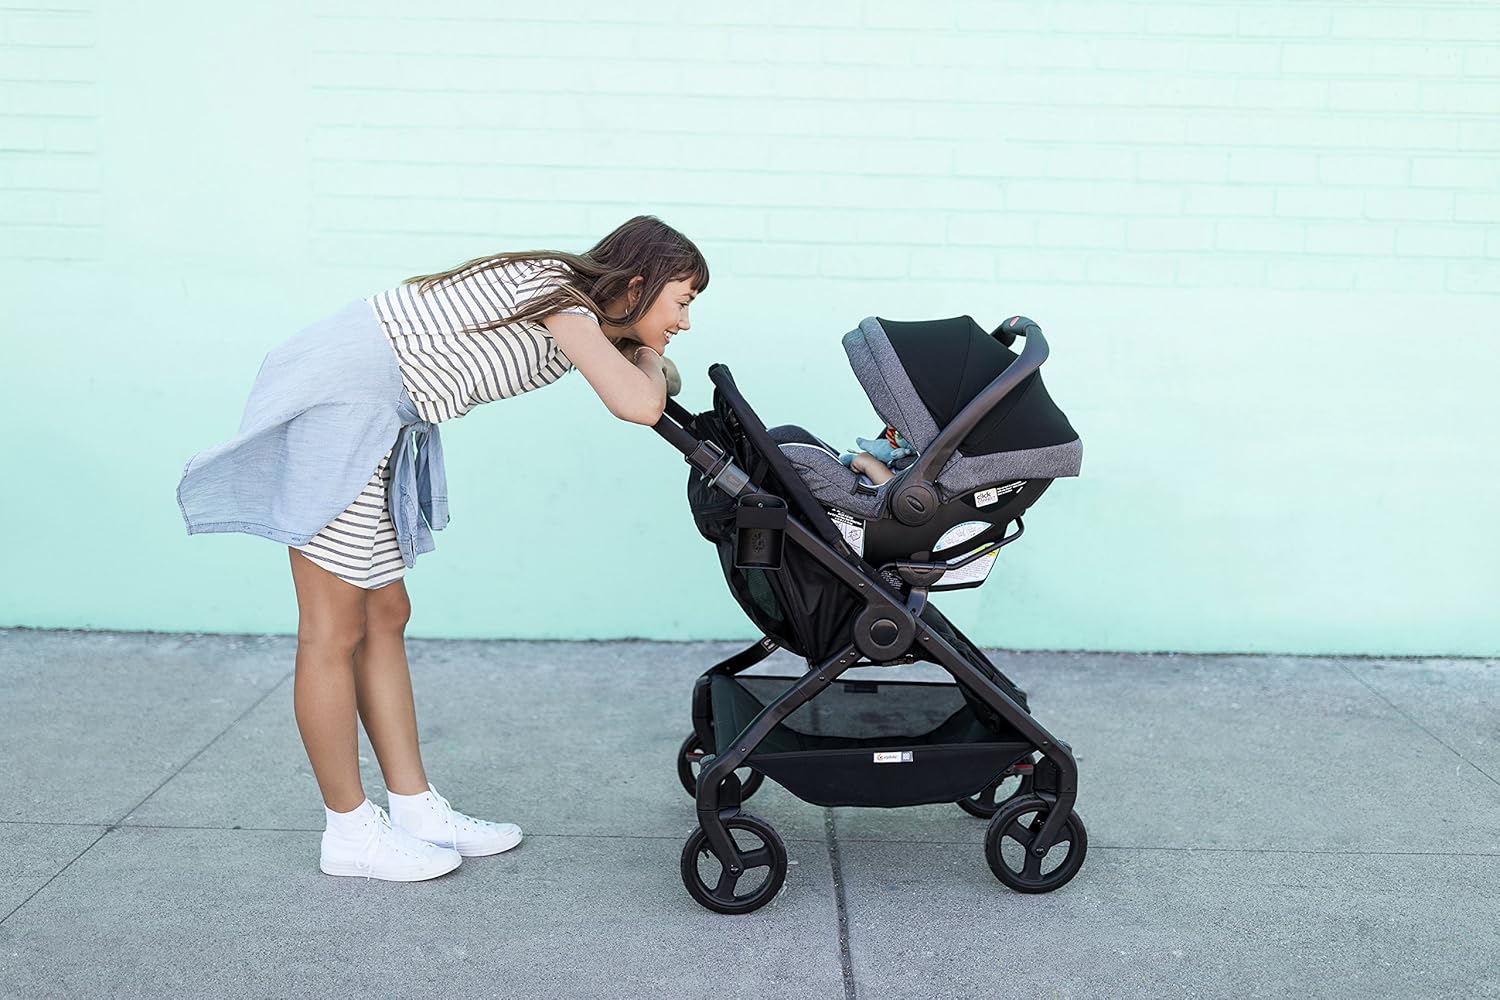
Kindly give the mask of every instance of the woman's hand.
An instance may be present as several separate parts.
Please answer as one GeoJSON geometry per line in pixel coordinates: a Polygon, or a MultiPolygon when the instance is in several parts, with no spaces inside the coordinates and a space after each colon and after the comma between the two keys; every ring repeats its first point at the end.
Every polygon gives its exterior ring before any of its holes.
{"type": "MultiPolygon", "coordinates": [[[[681,378],[677,368],[671,359],[660,355],[666,380],[666,393],[668,397],[677,395],[681,389],[681,378]]],[[[622,338],[614,344],[627,360],[634,362],[636,352],[644,345],[630,338],[622,338]]]]}

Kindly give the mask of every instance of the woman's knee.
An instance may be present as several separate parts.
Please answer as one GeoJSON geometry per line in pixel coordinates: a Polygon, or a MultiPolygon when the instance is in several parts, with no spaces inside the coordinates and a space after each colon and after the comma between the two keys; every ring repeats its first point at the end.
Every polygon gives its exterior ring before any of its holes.
{"type": "Polygon", "coordinates": [[[411,618],[411,603],[403,583],[399,580],[368,592],[365,604],[368,631],[383,633],[402,633],[411,618]]]}
{"type": "Polygon", "coordinates": [[[316,651],[330,655],[351,656],[366,636],[367,622],[364,614],[336,613],[325,613],[311,616],[304,614],[299,618],[297,637],[299,651],[316,651]]]}
{"type": "Polygon", "coordinates": [[[313,563],[293,550],[292,563],[299,608],[299,617],[297,634],[299,650],[316,650],[332,655],[350,655],[365,638],[368,622],[363,592],[313,563]]]}

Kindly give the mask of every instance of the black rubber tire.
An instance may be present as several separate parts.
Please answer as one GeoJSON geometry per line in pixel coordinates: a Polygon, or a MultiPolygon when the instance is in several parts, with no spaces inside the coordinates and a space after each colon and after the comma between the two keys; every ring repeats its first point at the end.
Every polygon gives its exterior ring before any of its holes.
{"type": "Polygon", "coordinates": [[[788,868],[788,860],[784,843],[769,823],[750,814],[741,813],[725,821],[725,825],[740,851],[747,868],[738,877],[730,877],[720,863],[719,880],[711,887],[704,881],[698,867],[700,859],[705,857],[717,861],[709,846],[707,836],[702,827],[695,827],[685,844],[681,858],[681,876],[690,896],[703,907],[720,913],[735,915],[751,912],[770,902],[783,886],[788,868]],[[761,868],[770,868],[767,878],[745,895],[736,894],[738,879],[761,868]],[[760,846],[745,845],[735,831],[742,831],[760,840],[760,846]]]}
{"type": "Polygon", "coordinates": [[[1071,812],[1063,826],[1058,839],[1044,858],[1037,858],[1029,853],[1030,840],[1045,821],[1053,806],[1036,795],[1014,797],[1000,807],[990,821],[985,840],[985,854],[991,870],[1002,883],[1019,892],[1028,893],[1051,892],[1067,884],[1081,868],[1087,853],[1087,832],[1077,812],[1071,812]],[[1003,842],[1007,839],[1014,840],[1025,852],[1025,860],[1020,871],[1009,866],[1003,854],[1003,842]],[[1041,872],[1041,862],[1053,857],[1061,849],[1067,849],[1060,863],[1046,873],[1041,872]]]}
{"type": "MultiPolygon", "coordinates": [[[[688,755],[702,750],[702,744],[695,733],[690,733],[680,747],[677,756],[677,771],[680,782],[689,796],[696,799],[697,791],[697,775],[693,768],[693,762],[688,755]]],[[[741,781],[741,802],[747,800],[761,787],[765,776],[751,767],[746,766],[735,770],[741,781]]]]}
{"type": "Polygon", "coordinates": [[[1019,783],[1007,784],[1016,774],[1003,775],[1001,781],[968,798],[958,800],[957,804],[967,813],[980,819],[989,819],[1008,801],[1016,797],[1031,795],[1033,788],[1033,777],[1030,773],[1019,776],[1019,783]]]}

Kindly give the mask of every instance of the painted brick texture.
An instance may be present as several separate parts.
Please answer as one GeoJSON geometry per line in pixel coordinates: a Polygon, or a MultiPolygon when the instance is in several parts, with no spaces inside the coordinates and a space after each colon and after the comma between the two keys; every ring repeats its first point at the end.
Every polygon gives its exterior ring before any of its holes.
{"type": "MultiPolygon", "coordinates": [[[[1005,581],[944,599],[978,642],[1037,648],[1497,653],[1499,426],[1492,413],[1500,296],[1500,4],[1473,2],[1138,2],[1134,0],[818,0],[724,3],[270,0],[256,5],[0,0],[0,281],[7,293],[7,359],[28,375],[10,397],[26,415],[74,407],[55,431],[20,436],[13,462],[49,473],[46,510],[9,552],[26,569],[0,597],[17,624],[287,631],[285,580],[246,569],[260,551],[185,539],[164,487],[187,455],[228,433],[264,347],[340,301],[501,248],[584,248],[631,214],[652,211],[691,235],[708,254],[715,277],[679,350],[691,405],[707,402],[701,372],[723,360],[773,422],[800,422],[842,447],[876,430],[836,340],[864,316],[1035,315],[1053,343],[1046,380],[1085,438],[1084,476],[1051,489],[1024,544],[1006,548],[1005,581]],[[148,575],[128,593],[96,570],[93,551],[54,545],[92,517],[104,474],[117,484],[115,516],[142,529],[110,535],[110,560],[148,575]]],[[[582,379],[452,428],[458,527],[439,539],[425,634],[693,638],[746,634],[690,525],[661,526],[656,510],[683,521],[680,468],[651,435],[607,421],[582,379]],[[608,572],[571,572],[602,557],[585,530],[555,535],[562,558],[512,573],[512,523],[592,524],[602,496],[630,498],[608,572]],[[619,566],[666,564],[659,620],[620,600],[619,566]],[[524,425],[539,488],[518,491],[490,432],[524,425]],[[586,622],[557,614],[558,592],[594,609],[586,622]]]]}
{"type": "MultiPolygon", "coordinates": [[[[893,248],[873,255],[874,277],[1008,277],[1015,247],[1043,249],[1028,279],[1185,286],[1213,285],[1474,292],[1500,292],[1496,252],[1493,227],[1500,218],[1500,8],[1433,4],[1193,4],[956,2],[773,4],[733,11],[712,5],[656,4],[623,15],[614,5],[445,4],[439,16],[407,5],[321,2],[287,23],[286,47],[308,63],[305,168],[314,198],[311,234],[319,253],[342,262],[356,245],[379,264],[426,236],[517,231],[584,241],[617,218],[623,200],[691,210],[700,234],[729,250],[728,266],[795,273],[846,275],[850,245],[893,248]]],[[[92,4],[0,8],[0,217],[10,234],[3,253],[29,259],[92,259],[101,234],[98,64],[92,4]]]]}
{"type": "Polygon", "coordinates": [[[309,22],[314,123],[308,147],[318,196],[317,232],[331,254],[358,242],[375,252],[424,234],[485,231],[514,211],[520,224],[583,241],[617,216],[622,189],[643,202],[693,211],[702,235],[727,248],[730,269],[849,276],[850,243],[872,250],[869,278],[1008,278],[1015,247],[1039,248],[1030,279],[1155,286],[1238,285],[1331,290],[1500,291],[1475,276],[1474,262],[1496,259],[1489,233],[1500,207],[1494,112],[1500,111],[1500,11],[1421,4],[1364,5],[1358,13],[1329,4],[998,3],[757,5],[741,12],[671,4],[579,25],[573,7],[513,20],[489,5],[448,5],[437,19],[324,2],[309,22]]]}

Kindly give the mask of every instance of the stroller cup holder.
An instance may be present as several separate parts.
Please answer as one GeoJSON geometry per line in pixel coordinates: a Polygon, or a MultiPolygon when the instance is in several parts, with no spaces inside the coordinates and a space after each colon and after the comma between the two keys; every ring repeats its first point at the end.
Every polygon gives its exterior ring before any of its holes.
{"type": "Polygon", "coordinates": [[[770,494],[752,493],[737,498],[735,521],[735,547],[734,564],[737,569],[779,570],[782,566],[785,532],[788,511],[785,499],[770,494]]]}

